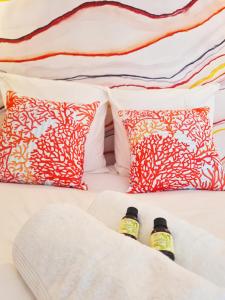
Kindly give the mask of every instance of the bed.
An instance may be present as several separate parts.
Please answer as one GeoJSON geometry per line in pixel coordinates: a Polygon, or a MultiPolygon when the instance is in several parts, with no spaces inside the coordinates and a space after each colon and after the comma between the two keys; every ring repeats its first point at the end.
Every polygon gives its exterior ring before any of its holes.
{"type": "MultiPolygon", "coordinates": [[[[225,127],[224,34],[224,25],[225,9],[223,1],[166,1],[134,1],[128,0],[119,2],[113,1],[66,1],[62,4],[60,0],[54,1],[54,8],[51,1],[40,0],[36,1],[0,1],[0,74],[10,73],[52,80],[56,86],[62,79],[65,84],[75,82],[99,85],[107,91],[111,88],[116,93],[117,89],[130,87],[135,89],[156,90],[167,88],[191,88],[214,82],[220,83],[220,90],[217,94],[213,133],[220,153],[221,161],[225,162],[225,127]]],[[[12,245],[17,234],[28,219],[37,212],[52,203],[70,203],[87,211],[99,193],[107,190],[125,193],[128,189],[130,179],[117,173],[114,166],[108,166],[107,173],[89,173],[85,175],[85,181],[89,187],[88,191],[39,185],[29,185],[0,183],[0,299],[11,300],[32,300],[34,297],[16,270],[12,257],[12,245]]],[[[140,201],[149,205],[154,204],[176,216],[204,229],[225,241],[225,193],[218,192],[183,190],[172,192],[159,192],[148,194],[131,195],[140,201]]],[[[105,153],[111,165],[114,160],[114,134],[112,114],[108,113],[106,118],[105,137],[105,153]]],[[[49,88],[49,82],[44,93],[42,88],[37,96],[51,99],[56,93],[70,94],[68,88],[49,88]]],[[[3,103],[0,98],[0,123],[4,116],[3,103]]],[[[35,93],[28,96],[35,96],[38,90],[34,89],[35,93]]],[[[33,79],[30,78],[29,89],[31,84],[33,79]]],[[[125,160],[129,157],[125,154],[125,160]]]]}
{"type": "MultiPolygon", "coordinates": [[[[0,203],[0,269],[0,298],[10,300],[18,299],[19,300],[29,300],[34,299],[32,295],[13,265],[11,252],[12,248],[12,244],[16,235],[26,221],[34,214],[51,203],[73,203],[86,211],[94,201],[96,194],[104,190],[110,190],[122,192],[126,192],[128,185],[128,178],[126,177],[117,175],[113,167],[109,167],[109,173],[99,174],[90,174],[86,175],[86,180],[89,185],[89,191],[80,191],[71,189],[41,186],[10,184],[0,183],[0,190],[1,194],[0,203]]],[[[203,228],[220,238],[225,240],[225,224],[224,220],[225,202],[225,196],[223,192],[193,191],[179,191],[175,192],[161,192],[144,195],[135,195],[132,197],[137,197],[140,201],[149,203],[149,209],[152,203],[181,218],[185,219],[191,223],[203,228]]]]}

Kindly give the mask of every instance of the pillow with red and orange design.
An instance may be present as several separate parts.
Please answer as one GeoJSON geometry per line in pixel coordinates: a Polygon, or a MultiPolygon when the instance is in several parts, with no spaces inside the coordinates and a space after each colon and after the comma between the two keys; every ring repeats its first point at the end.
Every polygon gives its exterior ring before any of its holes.
{"type": "Polygon", "coordinates": [[[123,110],[119,111],[119,115],[122,120],[127,132],[129,140],[131,156],[130,179],[129,193],[140,193],[186,189],[215,190],[221,191],[225,189],[225,174],[213,141],[211,124],[208,116],[210,108],[202,107],[203,108],[175,110],[144,110],[140,111],[134,110],[123,110]]]}
{"type": "Polygon", "coordinates": [[[77,105],[73,103],[48,101],[28,97],[18,96],[15,92],[9,91],[7,95],[7,109],[5,118],[0,133],[0,182],[39,184],[51,185],[65,187],[71,187],[79,189],[87,189],[86,185],[82,180],[84,169],[84,147],[88,133],[97,109],[99,105],[98,101],[89,104],[77,105]]]}

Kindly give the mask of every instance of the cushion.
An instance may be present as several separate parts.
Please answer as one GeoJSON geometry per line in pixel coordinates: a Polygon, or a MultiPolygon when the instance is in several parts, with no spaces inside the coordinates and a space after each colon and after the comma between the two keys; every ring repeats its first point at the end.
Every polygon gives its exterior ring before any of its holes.
{"type": "Polygon", "coordinates": [[[88,104],[78,105],[74,103],[47,101],[18,95],[14,92],[10,91],[7,95],[7,112],[0,133],[0,181],[4,182],[17,183],[44,184],[65,187],[73,187],[79,189],[87,189],[86,185],[82,182],[84,160],[85,142],[97,109],[99,105],[98,101],[88,104]]]}
{"type": "Polygon", "coordinates": [[[100,172],[107,172],[106,167],[105,169],[106,164],[104,156],[104,127],[106,115],[108,95],[101,87],[93,85],[57,80],[51,80],[27,77],[11,74],[6,74],[0,73],[0,91],[2,95],[2,100],[5,105],[6,103],[6,98],[8,90],[13,90],[21,95],[25,95],[33,98],[46,99],[53,99],[58,102],[63,101],[79,104],[91,103],[95,101],[100,101],[99,106],[97,110],[95,118],[91,126],[85,147],[85,157],[84,168],[85,172],[89,172],[93,173],[100,172]],[[95,147],[92,147],[94,143],[95,147]]]}
{"type": "Polygon", "coordinates": [[[190,89],[173,89],[153,90],[133,89],[129,88],[125,89],[112,89],[110,92],[110,101],[112,109],[115,132],[115,146],[116,168],[121,175],[129,176],[130,161],[129,142],[121,120],[118,115],[119,110],[126,110],[165,109],[173,109],[194,108],[206,106],[211,108],[209,114],[211,125],[213,121],[215,97],[215,93],[220,86],[216,84],[190,89]]]}
{"type": "Polygon", "coordinates": [[[129,139],[131,156],[130,177],[130,185],[129,192],[134,193],[139,193],[187,189],[216,190],[225,190],[225,174],[217,152],[216,152],[212,137],[211,124],[208,116],[209,108],[204,107],[202,108],[177,110],[144,110],[140,111],[134,110],[129,110],[119,111],[119,115],[126,129],[129,139]]]}

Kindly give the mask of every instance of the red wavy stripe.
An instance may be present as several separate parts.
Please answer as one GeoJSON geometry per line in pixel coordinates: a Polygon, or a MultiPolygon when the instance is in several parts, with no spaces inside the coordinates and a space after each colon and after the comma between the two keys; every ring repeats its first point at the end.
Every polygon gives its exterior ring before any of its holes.
{"type": "Polygon", "coordinates": [[[18,43],[31,39],[35,36],[64,21],[80,11],[86,9],[94,7],[108,6],[112,6],[121,8],[147,17],[150,18],[156,19],[170,17],[183,13],[189,10],[198,0],[192,0],[186,5],[184,7],[174,11],[174,12],[157,15],[148,12],[119,2],[113,1],[100,1],[98,2],[94,1],[90,2],[86,2],[68,12],[63,15],[56,18],[46,25],[35,30],[30,33],[18,38],[13,39],[7,38],[0,38],[0,42],[5,43],[18,43]]]}
{"type": "MultiPolygon", "coordinates": [[[[225,56],[225,54],[220,54],[222,55],[217,56],[212,59],[206,64],[199,70],[195,72],[188,78],[187,79],[180,82],[172,85],[170,86],[162,87],[164,88],[157,86],[151,87],[151,86],[149,87],[141,85],[129,84],[131,85],[116,85],[110,87],[112,88],[116,88],[128,86],[129,88],[129,86],[145,88],[146,89],[162,89],[171,88],[175,88],[186,83],[187,83],[193,78],[197,75],[204,69],[214,61],[220,58],[225,56]]],[[[204,85],[214,81],[221,77],[221,76],[225,74],[224,72],[223,74],[221,74],[217,77],[212,80],[207,82],[201,85],[204,85]]]]}
{"type": "Polygon", "coordinates": [[[113,121],[110,122],[105,125],[106,128],[112,126],[113,125],[113,121]]]}
{"type": "MultiPolygon", "coordinates": [[[[168,88],[175,88],[186,83],[187,83],[193,78],[197,75],[204,69],[214,61],[220,58],[225,56],[225,54],[220,54],[222,55],[217,56],[212,59],[199,70],[192,74],[190,77],[185,80],[171,86],[168,88]]],[[[211,80],[214,81],[214,80],[215,79],[211,80]]]]}
{"type": "Polygon", "coordinates": [[[105,155],[109,154],[113,154],[114,152],[114,150],[110,150],[112,151],[105,151],[104,153],[105,155]]]}
{"type": "Polygon", "coordinates": [[[49,53],[41,55],[34,57],[18,59],[0,59],[0,62],[5,63],[11,63],[9,62],[18,63],[34,61],[35,61],[52,57],[62,55],[69,56],[73,56],[94,57],[107,57],[124,55],[129,54],[133,52],[135,52],[149,46],[161,40],[182,32],[187,32],[204,24],[212,18],[217,15],[224,10],[225,10],[225,7],[222,7],[222,8],[215,12],[207,18],[201,22],[200,22],[193,26],[179,30],[167,33],[166,34],[154,39],[147,42],[141,45],[129,50],[120,51],[116,52],[102,53],[92,53],[70,52],[61,52],[49,53]]]}

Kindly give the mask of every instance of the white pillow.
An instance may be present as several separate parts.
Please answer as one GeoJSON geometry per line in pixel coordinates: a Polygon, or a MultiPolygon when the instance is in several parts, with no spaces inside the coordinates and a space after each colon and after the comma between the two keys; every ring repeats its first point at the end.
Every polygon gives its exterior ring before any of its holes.
{"type": "Polygon", "coordinates": [[[127,109],[132,110],[157,109],[173,109],[194,108],[206,106],[210,108],[210,116],[211,124],[213,125],[214,112],[215,108],[215,94],[219,87],[217,83],[203,87],[198,87],[194,89],[173,89],[151,90],[147,90],[131,88],[127,89],[114,89],[110,90],[110,101],[112,109],[114,123],[115,137],[115,147],[116,169],[121,175],[128,176],[130,165],[130,153],[129,144],[126,131],[118,115],[118,111],[127,109]]]}
{"type": "Polygon", "coordinates": [[[59,101],[74,102],[78,104],[82,104],[91,103],[97,100],[101,103],[97,111],[86,141],[85,150],[84,171],[93,173],[102,172],[107,172],[105,159],[104,156],[104,128],[107,109],[108,96],[105,90],[98,86],[85,84],[74,82],[70,82],[59,80],[52,80],[27,77],[11,74],[0,74],[0,90],[2,95],[2,99],[4,106],[6,103],[6,95],[9,90],[15,91],[22,96],[35,97],[35,98],[59,101]]]}

